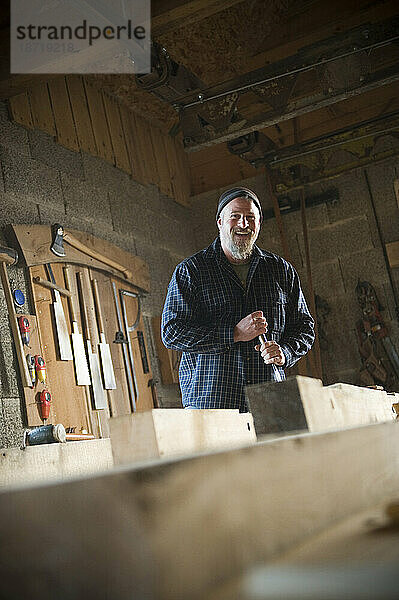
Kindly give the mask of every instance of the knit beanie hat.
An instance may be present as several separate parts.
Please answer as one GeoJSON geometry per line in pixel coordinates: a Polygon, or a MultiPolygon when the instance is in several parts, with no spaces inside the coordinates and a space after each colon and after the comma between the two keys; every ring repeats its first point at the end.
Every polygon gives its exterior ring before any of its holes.
{"type": "Polygon", "coordinates": [[[236,198],[244,198],[253,201],[259,210],[260,216],[260,222],[263,222],[263,217],[261,205],[259,200],[256,194],[251,190],[247,188],[241,187],[237,187],[225,191],[221,195],[218,202],[218,206],[216,216],[216,220],[218,219],[223,208],[232,200],[236,198]]]}

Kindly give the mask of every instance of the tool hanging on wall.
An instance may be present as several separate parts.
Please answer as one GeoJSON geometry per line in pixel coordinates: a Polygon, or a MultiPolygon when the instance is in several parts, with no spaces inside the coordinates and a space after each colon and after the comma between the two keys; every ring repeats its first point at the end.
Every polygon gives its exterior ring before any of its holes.
{"type": "Polygon", "coordinates": [[[55,224],[53,227],[53,240],[50,249],[54,254],[60,257],[66,256],[64,245],[64,240],[71,246],[89,256],[109,266],[122,273],[126,279],[132,279],[133,275],[131,271],[119,263],[109,258],[87,246],[72,235],[66,232],[61,224],[55,224]]]}
{"type": "Polygon", "coordinates": [[[130,334],[135,331],[139,324],[141,315],[141,309],[140,298],[138,294],[123,289],[119,289],[119,293],[122,310],[123,322],[124,324],[131,367],[136,389],[136,403],[138,402],[139,396],[139,391],[137,383],[137,379],[134,361],[133,350],[130,334]],[[129,297],[133,298],[137,300],[137,315],[135,320],[133,324],[129,327],[125,301],[125,297],[129,297]]]}
{"type": "MultiPolygon", "coordinates": [[[[59,353],[60,360],[72,360],[73,358],[71,345],[66,320],[60,295],[60,292],[55,287],[52,291],[54,297],[52,307],[53,305],[54,316],[57,334],[59,353]]],[[[56,285],[54,276],[51,265],[47,264],[46,266],[48,274],[52,283],[56,285]]]]}
{"type": "Polygon", "coordinates": [[[132,412],[136,412],[136,402],[138,399],[138,390],[136,374],[133,363],[129,362],[129,356],[127,346],[129,343],[129,336],[128,331],[126,337],[123,331],[123,325],[115,282],[112,282],[113,291],[116,310],[119,330],[116,333],[114,342],[122,345],[125,369],[128,385],[130,401],[132,412]]]}
{"type": "Polygon", "coordinates": [[[71,334],[75,371],[77,385],[91,385],[91,379],[85,351],[83,337],[79,330],[77,319],[76,300],[76,296],[73,292],[71,272],[70,267],[66,266],[64,269],[64,273],[66,285],[69,292],[69,299],[70,313],[72,325],[72,332],[71,334]]]}
{"type": "Polygon", "coordinates": [[[47,420],[48,420],[50,412],[52,398],[50,393],[48,390],[44,390],[40,392],[38,401],[39,403],[39,407],[41,418],[45,424],[47,420]]]}
{"type": "Polygon", "coordinates": [[[18,318],[19,331],[20,329],[22,343],[28,347],[29,347],[30,337],[30,325],[29,321],[27,317],[22,316],[18,318]]]}
{"type": "Polygon", "coordinates": [[[139,346],[140,354],[142,363],[143,373],[145,374],[149,373],[149,366],[146,348],[145,343],[144,334],[141,330],[137,330],[137,338],[139,346]]]}
{"type": "Polygon", "coordinates": [[[44,360],[42,356],[36,354],[34,358],[35,362],[35,369],[37,376],[38,380],[44,385],[46,384],[46,365],[44,360]]]}
{"type": "Polygon", "coordinates": [[[91,379],[91,383],[93,394],[94,407],[98,410],[107,408],[107,401],[102,384],[100,368],[98,355],[94,352],[91,339],[87,308],[87,304],[83,294],[91,291],[85,287],[83,281],[83,275],[80,271],[77,274],[79,286],[79,296],[83,315],[84,327],[84,331],[86,339],[86,346],[91,379]]]}
{"type": "Polygon", "coordinates": [[[31,376],[32,386],[34,386],[36,382],[36,376],[35,361],[35,357],[30,354],[26,354],[26,359],[30,375],[31,376]]]}
{"type": "Polygon", "coordinates": [[[65,297],[70,297],[71,293],[66,289],[56,284],[41,278],[40,276],[35,276],[37,277],[33,277],[33,282],[36,284],[51,290],[56,290],[62,295],[67,296],[65,297]]]}
{"type": "Polygon", "coordinates": [[[25,296],[21,290],[19,289],[15,289],[13,292],[13,297],[15,306],[20,307],[22,307],[25,303],[25,296]]]}
{"type": "Polygon", "coordinates": [[[106,341],[104,330],[104,325],[97,280],[93,278],[92,283],[95,303],[97,311],[97,318],[99,329],[100,340],[98,346],[101,362],[103,376],[104,386],[105,389],[117,389],[111,354],[109,345],[106,341]]]}
{"type": "MultiPolygon", "coordinates": [[[[382,381],[383,372],[378,370],[374,360],[370,360],[369,357],[364,357],[367,352],[367,347],[363,345],[367,339],[374,341],[370,350],[377,348],[377,343],[381,342],[389,361],[394,374],[399,382],[399,356],[388,334],[388,331],[381,314],[383,308],[379,302],[373,286],[368,282],[359,280],[356,289],[357,298],[363,314],[362,321],[357,324],[360,350],[362,355],[365,360],[365,365],[372,375],[376,372],[376,378],[380,381],[385,382],[386,377],[382,381]]],[[[372,354],[377,354],[377,360],[379,364],[381,362],[378,356],[378,351],[372,354]]]]}
{"type": "Polygon", "coordinates": [[[385,263],[387,273],[395,305],[395,308],[396,318],[399,323],[399,299],[396,286],[394,281],[392,275],[390,264],[380,224],[374,200],[368,176],[366,169],[365,168],[364,174],[369,195],[370,204],[374,218],[375,224],[378,234],[379,240],[385,263]]]}

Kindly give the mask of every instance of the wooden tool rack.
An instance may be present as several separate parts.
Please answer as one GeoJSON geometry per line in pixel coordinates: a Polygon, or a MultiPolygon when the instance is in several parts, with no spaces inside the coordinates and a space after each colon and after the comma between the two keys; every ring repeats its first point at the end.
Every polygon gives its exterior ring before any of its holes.
{"type": "MultiPolygon", "coordinates": [[[[52,235],[51,226],[33,225],[13,225],[13,230],[28,269],[36,315],[27,315],[31,325],[31,346],[25,353],[42,355],[46,363],[47,375],[46,387],[52,395],[52,401],[49,422],[60,423],[77,431],[85,430],[99,437],[109,437],[108,417],[128,414],[134,411],[148,410],[154,407],[151,384],[152,376],[150,360],[142,316],[139,312],[140,295],[149,291],[149,279],[148,268],[144,261],[103,240],[86,233],[73,230],[67,230],[86,247],[94,252],[122,265],[130,275],[129,279],[120,271],[65,243],[65,257],[57,257],[50,250],[52,235]],[[56,283],[61,288],[67,288],[63,267],[68,266],[72,281],[71,293],[75,295],[75,299],[85,298],[86,309],[89,313],[87,322],[93,347],[98,352],[99,333],[97,312],[93,298],[92,281],[96,279],[100,298],[105,336],[110,348],[117,389],[105,390],[107,405],[106,409],[96,410],[93,403],[91,386],[77,385],[73,360],[60,360],[52,305],[54,292],[41,284],[37,278],[48,282],[46,264],[51,264],[56,283]],[[125,343],[114,343],[119,327],[116,305],[117,300],[119,311],[123,315],[120,290],[125,290],[128,294],[123,295],[128,326],[138,321],[134,331],[128,332],[122,327],[125,343]],[[122,347],[127,345],[127,334],[130,339],[136,388],[133,398],[129,386],[129,370],[131,379],[132,368],[128,353],[122,347]],[[77,288],[78,272],[83,283],[79,295],[77,288]]],[[[44,386],[38,382],[34,387],[24,387],[27,426],[42,425],[38,405],[38,395],[44,386]]],[[[76,301],[78,327],[86,345],[86,341],[81,302],[76,301]]],[[[69,336],[71,333],[71,314],[67,296],[61,295],[69,336]]]]}

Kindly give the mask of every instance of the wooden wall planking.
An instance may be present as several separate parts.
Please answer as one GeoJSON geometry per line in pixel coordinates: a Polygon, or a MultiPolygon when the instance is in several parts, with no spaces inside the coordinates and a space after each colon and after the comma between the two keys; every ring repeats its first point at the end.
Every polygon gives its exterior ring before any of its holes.
{"type": "Polygon", "coordinates": [[[48,83],[56,130],[56,140],[62,145],[74,151],[79,151],[79,147],[75,129],[71,106],[69,99],[68,90],[66,84],[65,78],[57,78],[48,83]]]}
{"type": "Polygon", "coordinates": [[[88,106],[87,99],[82,77],[74,75],[69,75],[66,78],[75,126],[80,149],[91,154],[97,155],[98,152],[92,126],[88,106]]]}
{"type": "Polygon", "coordinates": [[[13,120],[26,127],[40,129],[55,137],[60,144],[74,151],[81,150],[100,157],[126,172],[141,184],[151,183],[157,185],[163,194],[174,199],[182,205],[187,205],[191,191],[190,170],[181,139],[172,138],[145,119],[139,116],[105,92],[98,90],[87,77],[74,75],[56,77],[32,87],[29,92],[16,95],[9,99],[10,108],[13,120]]]}
{"type": "Polygon", "coordinates": [[[34,125],[28,93],[23,93],[9,98],[9,103],[11,114],[12,119],[18,123],[30,129],[33,129],[34,125]]]}
{"type": "Polygon", "coordinates": [[[118,102],[105,93],[102,94],[104,104],[104,108],[107,120],[112,145],[115,158],[115,165],[120,169],[131,174],[131,170],[127,150],[126,143],[123,131],[122,126],[118,102]]]}
{"type": "Polygon", "coordinates": [[[86,77],[84,81],[90,116],[97,148],[99,156],[108,162],[115,164],[114,156],[104,108],[103,101],[101,93],[88,82],[86,77]]]}
{"type": "Polygon", "coordinates": [[[141,183],[145,183],[145,176],[144,178],[142,163],[139,154],[138,146],[135,134],[135,123],[134,114],[125,106],[120,105],[120,110],[121,120],[129,161],[129,170],[135,180],[141,183]]]}
{"type": "Polygon", "coordinates": [[[30,90],[29,95],[34,127],[44,131],[52,136],[56,136],[56,130],[53,111],[50,99],[48,86],[47,83],[41,83],[30,90]]]}

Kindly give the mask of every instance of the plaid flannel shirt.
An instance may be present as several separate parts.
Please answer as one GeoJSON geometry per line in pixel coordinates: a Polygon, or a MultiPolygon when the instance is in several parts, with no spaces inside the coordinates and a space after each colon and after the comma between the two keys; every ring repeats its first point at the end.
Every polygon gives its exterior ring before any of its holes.
{"type": "Polygon", "coordinates": [[[218,237],[209,247],[186,259],[177,266],[170,282],[162,316],[162,340],[166,347],[182,351],[179,376],[183,405],[198,408],[237,408],[244,412],[248,410],[245,394],[245,385],[285,379],[284,369],[275,365],[266,365],[259,352],[254,349],[257,339],[247,342],[234,343],[233,332],[235,325],[248,314],[262,309],[268,324],[267,338],[278,342],[286,358],[285,368],[291,366],[310,349],[314,340],[314,322],[308,310],[300,285],[299,277],[291,264],[275,254],[262,250],[255,246],[247,278],[247,285],[245,289],[224,254],[218,237]]]}

